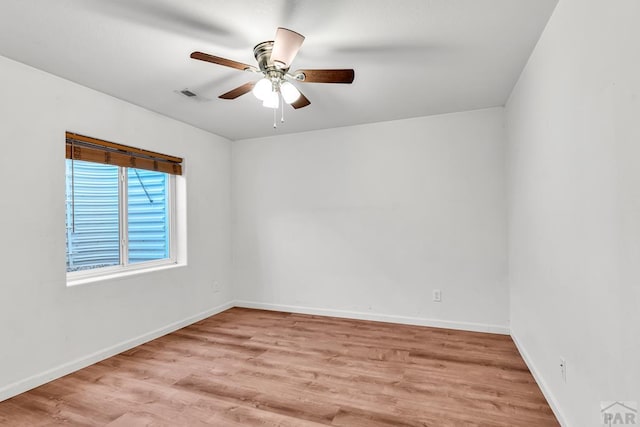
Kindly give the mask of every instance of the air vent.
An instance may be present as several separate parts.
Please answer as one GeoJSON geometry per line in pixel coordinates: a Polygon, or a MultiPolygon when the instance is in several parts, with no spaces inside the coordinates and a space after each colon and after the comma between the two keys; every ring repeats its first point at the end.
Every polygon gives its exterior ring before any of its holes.
{"type": "Polygon", "coordinates": [[[185,89],[179,92],[185,96],[190,97],[196,97],[197,95],[189,90],[187,89],[185,89]]]}
{"type": "Polygon", "coordinates": [[[208,102],[212,100],[210,99],[202,96],[202,95],[190,90],[186,88],[185,89],[179,90],[175,90],[174,93],[181,96],[185,97],[191,101],[194,102],[208,102]]]}

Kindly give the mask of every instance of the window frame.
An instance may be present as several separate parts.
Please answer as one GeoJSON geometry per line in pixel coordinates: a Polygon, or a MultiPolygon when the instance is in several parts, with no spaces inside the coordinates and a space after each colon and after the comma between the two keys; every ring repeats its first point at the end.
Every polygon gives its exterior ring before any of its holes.
{"type": "Polygon", "coordinates": [[[169,257],[157,260],[129,263],[128,240],[128,171],[136,168],[122,166],[118,166],[118,203],[119,225],[119,247],[120,263],[116,265],[76,271],[66,272],[66,278],[68,286],[96,280],[106,279],[133,272],[152,271],[161,268],[178,264],[177,248],[178,242],[176,216],[177,212],[176,181],[176,175],[167,173],[168,184],[167,197],[169,233],[169,257]]]}

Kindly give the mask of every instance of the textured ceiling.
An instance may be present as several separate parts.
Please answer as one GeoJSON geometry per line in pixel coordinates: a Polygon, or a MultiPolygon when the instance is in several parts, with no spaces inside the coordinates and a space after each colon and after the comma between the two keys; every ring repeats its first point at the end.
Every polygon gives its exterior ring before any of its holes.
{"type": "Polygon", "coordinates": [[[1,0],[0,5],[0,54],[75,82],[226,137],[232,140],[497,106],[504,104],[558,0],[315,0],[237,0],[1,0]],[[254,65],[253,46],[261,41],[273,39],[277,26],[291,28],[307,37],[291,68],[355,68],[356,76],[353,85],[296,83],[312,104],[300,110],[285,108],[285,123],[273,130],[273,111],[263,107],[250,93],[233,101],[217,99],[218,95],[244,83],[257,80],[257,75],[191,59],[190,53],[197,50],[254,65]],[[189,99],[178,92],[186,88],[199,96],[189,99]]]}

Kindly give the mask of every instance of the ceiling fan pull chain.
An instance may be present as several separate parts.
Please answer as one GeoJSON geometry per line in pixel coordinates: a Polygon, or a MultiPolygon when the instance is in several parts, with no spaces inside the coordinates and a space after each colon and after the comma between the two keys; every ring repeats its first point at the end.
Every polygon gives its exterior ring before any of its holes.
{"type": "Polygon", "coordinates": [[[273,128],[276,129],[277,127],[277,109],[273,109],[273,128]]]}
{"type": "Polygon", "coordinates": [[[281,115],[281,123],[284,123],[284,99],[281,95],[280,97],[280,101],[281,115]]]}

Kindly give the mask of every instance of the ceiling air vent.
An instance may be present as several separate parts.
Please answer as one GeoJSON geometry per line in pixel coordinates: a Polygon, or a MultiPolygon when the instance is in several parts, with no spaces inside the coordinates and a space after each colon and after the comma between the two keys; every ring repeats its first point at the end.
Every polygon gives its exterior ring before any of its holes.
{"type": "Polygon", "coordinates": [[[199,102],[207,102],[211,100],[211,99],[202,96],[197,93],[186,88],[185,89],[179,90],[175,90],[174,93],[179,94],[177,95],[183,96],[192,101],[199,102]]]}
{"type": "Polygon", "coordinates": [[[190,97],[196,97],[197,95],[189,90],[187,89],[185,89],[179,92],[185,96],[190,97]]]}

